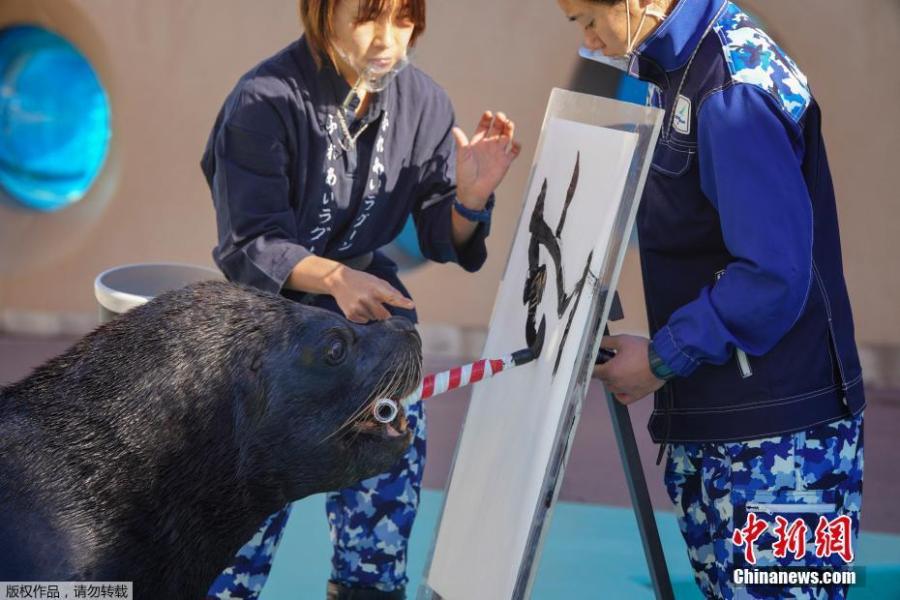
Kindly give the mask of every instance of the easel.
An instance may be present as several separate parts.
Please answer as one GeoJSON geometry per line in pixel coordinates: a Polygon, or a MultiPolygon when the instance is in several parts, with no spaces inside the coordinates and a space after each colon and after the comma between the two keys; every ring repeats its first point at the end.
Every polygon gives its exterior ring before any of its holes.
{"type": "MultiPolygon", "coordinates": [[[[659,600],[674,600],[674,595],[645,477],[642,466],[628,407],[618,402],[610,392],[606,391],[607,403],[626,480],[655,596],[659,600]]],[[[610,322],[622,320],[625,316],[617,293],[615,293],[609,317],[610,322]]],[[[604,335],[610,335],[607,327],[604,335]]]]}
{"type": "MultiPolygon", "coordinates": [[[[568,194],[574,193],[580,163],[612,166],[608,160],[621,161],[625,177],[622,190],[605,190],[614,179],[595,181],[591,194],[599,201],[610,194],[610,213],[597,214],[598,238],[581,280],[582,289],[590,289],[588,319],[580,319],[578,341],[556,346],[558,362],[563,348],[568,348],[567,359],[574,361],[565,380],[554,379],[556,373],[543,372],[536,384],[553,391],[552,411],[544,405],[521,413],[519,427],[536,427],[543,435],[534,464],[545,467],[544,473],[517,464],[512,477],[496,480],[502,502],[480,502],[470,491],[492,484],[485,468],[502,468],[508,462],[504,442],[514,449],[523,443],[518,429],[490,431],[487,425],[514,411],[513,399],[531,393],[525,377],[516,378],[515,397],[487,388],[469,408],[466,427],[457,449],[453,470],[419,598],[426,600],[473,598],[530,598],[554,503],[557,497],[600,342],[601,323],[622,318],[621,306],[607,295],[616,287],[665,113],[654,108],[555,89],[548,104],[528,189],[541,200],[547,180],[539,193],[535,178],[547,143],[565,130],[569,146],[579,146],[568,194]],[[468,584],[474,574],[489,585],[490,594],[472,592],[468,584]],[[485,543],[474,546],[485,529],[495,534],[485,543]],[[503,400],[492,404],[486,398],[493,391],[503,400]],[[580,126],[606,129],[604,133],[589,132],[580,126]],[[599,154],[589,159],[584,157],[595,150],[599,154]],[[506,549],[498,540],[508,540],[506,549]],[[521,533],[527,522],[527,536],[521,533]]],[[[608,405],[655,595],[662,600],[674,598],[628,411],[609,396],[608,405]]],[[[512,260],[512,252],[532,243],[548,223],[532,222],[535,214],[542,215],[535,200],[530,221],[523,213],[507,267],[508,274],[535,267],[530,255],[527,268],[521,259],[512,260]]],[[[518,327],[511,312],[495,312],[488,340],[498,347],[516,346],[518,327]]],[[[512,307],[528,301],[516,279],[516,290],[501,283],[497,301],[512,307]]],[[[547,244],[537,243],[554,257],[562,252],[549,238],[559,239],[559,231],[550,230],[547,244]]],[[[566,335],[572,322],[559,322],[553,325],[553,335],[566,335]]],[[[553,171],[559,178],[566,165],[555,164],[553,171]]],[[[560,286],[557,295],[568,290],[560,286]]]]}

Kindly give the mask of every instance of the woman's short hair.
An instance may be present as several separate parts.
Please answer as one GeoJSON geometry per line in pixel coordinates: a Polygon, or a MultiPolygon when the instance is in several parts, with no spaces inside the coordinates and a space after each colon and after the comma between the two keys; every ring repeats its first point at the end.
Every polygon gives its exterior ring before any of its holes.
{"type": "MultiPolygon", "coordinates": [[[[356,1],[354,0],[299,0],[300,15],[307,40],[317,61],[323,56],[328,56],[333,60],[331,41],[334,34],[333,19],[336,5],[340,1],[356,1]]],[[[424,32],[426,24],[426,0],[360,0],[360,11],[358,21],[360,23],[377,19],[386,10],[391,10],[394,4],[399,4],[398,10],[400,15],[415,25],[409,46],[414,45],[418,37],[424,32]]]]}

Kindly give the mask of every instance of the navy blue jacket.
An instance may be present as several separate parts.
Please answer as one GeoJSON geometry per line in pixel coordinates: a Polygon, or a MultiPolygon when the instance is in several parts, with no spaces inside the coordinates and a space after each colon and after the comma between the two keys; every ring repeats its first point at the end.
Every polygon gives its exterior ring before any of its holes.
{"type": "MultiPolygon", "coordinates": [[[[365,127],[353,150],[342,150],[337,113],[350,88],[325,58],[318,68],[304,37],[245,74],[226,100],[213,128],[201,165],[215,204],[219,241],[212,254],[215,261],[228,279],[301,301],[306,295],[282,288],[295,265],[310,254],[345,261],[376,251],[368,272],[382,278],[408,296],[397,275],[396,265],[377,250],[397,237],[411,213],[414,219],[423,256],[437,262],[456,262],[469,271],[479,270],[486,258],[485,240],[490,228],[481,223],[464,249],[458,252],[452,241],[451,212],[455,194],[455,144],[451,132],[454,122],[453,108],[445,91],[417,68],[409,65],[376,97],[359,121],[349,109],[345,118],[352,133],[365,127]]],[[[312,303],[335,311],[339,310],[331,296],[321,295],[312,303]]],[[[388,307],[393,312],[415,320],[415,312],[388,307]]]]}
{"type": "Polygon", "coordinates": [[[821,132],[820,110],[799,67],[737,6],[724,0],[682,0],[654,33],[637,50],[630,72],[652,84],[654,103],[667,112],[638,216],[641,258],[653,349],[679,375],[658,392],[649,430],[656,441],[716,441],[743,440],[796,431],[861,412],[865,403],[850,306],[843,271],[834,193],[821,132]],[[742,369],[738,357],[742,352],[747,359],[742,369]]]}

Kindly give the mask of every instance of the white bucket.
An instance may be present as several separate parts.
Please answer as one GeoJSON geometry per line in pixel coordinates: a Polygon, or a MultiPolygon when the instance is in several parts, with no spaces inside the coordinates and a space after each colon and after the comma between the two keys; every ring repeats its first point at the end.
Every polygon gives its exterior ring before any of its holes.
{"type": "Polygon", "coordinates": [[[206,267],[173,263],[142,263],[116,267],[102,272],[95,280],[94,288],[100,311],[100,322],[104,323],[129,310],[145,303],[162,293],[181,288],[190,284],[203,281],[224,279],[220,272],[206,267]]]}

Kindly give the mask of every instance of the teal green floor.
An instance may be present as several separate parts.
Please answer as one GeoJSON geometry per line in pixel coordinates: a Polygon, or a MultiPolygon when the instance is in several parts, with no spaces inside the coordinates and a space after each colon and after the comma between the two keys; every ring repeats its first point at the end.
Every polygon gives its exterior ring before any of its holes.
{"type": "MultiPolygon", "coordinates": [[[[542,600],[606,598],[636,600],[653,598],[632,509],[586,504],[560,503],[556,508],[534,588],[533,599],[542,600]]],[[[324,497],[315,496],[296,503],[261,600],[320,600],[324,598],[325,583],[330,571],[330,543],[324,512],[324,497]]],[[[876,600],[900,599],[900,536],[865,532],[857,544],[858,564],[865,567],[864,580],[851,594],[853,600],[871,599],[876,600]]],[[[425,490],[411,541],[409,566],[411,598],[415,598],[429,550],[442,500],[442,493],[425,490]]],[[[674,516],[670,513],[658,512],[657,519],[676,595],[679,600],[702,599],[694,585],[674,516]]]]}

